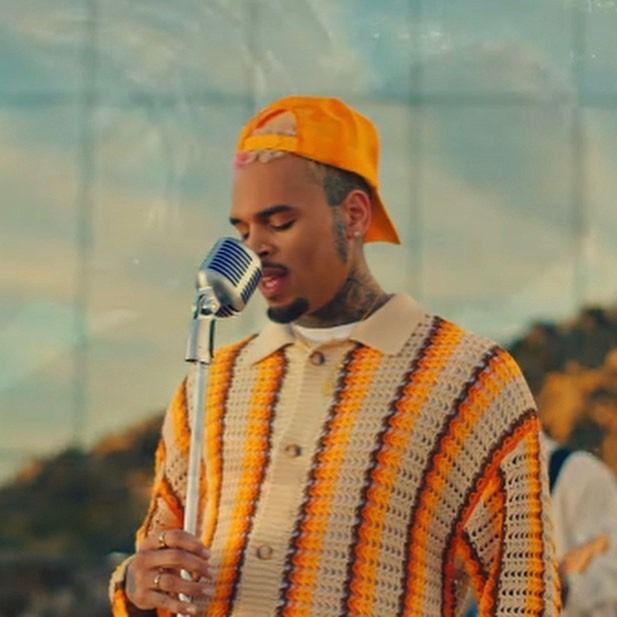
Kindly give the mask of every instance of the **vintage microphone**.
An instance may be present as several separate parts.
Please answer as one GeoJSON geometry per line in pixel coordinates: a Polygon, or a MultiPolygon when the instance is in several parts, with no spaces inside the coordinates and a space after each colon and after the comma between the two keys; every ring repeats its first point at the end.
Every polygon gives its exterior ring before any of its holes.
{"type": "MultiPolygon", "coordinates": [[[[242,311],[256,288],[261,276],[260,258],[239,240],[227,236],[217,241],[203,261],[197,274],[196,285],[196,296],[187,344],[185,360],[195,365],[195,377],[191,423],[191,440],[189,454],[186,501],[184,517],[184,530],[196,535],[199,498],[200,464],[204,446],[204,413],[208,374],[207,369],[213,357],[215,319],[235,316],[242,311]]],[[[183,578],[191,580],[189,572],[182,571],[183,578]]],[[[180,600],[189,601],[185,594],[180,594],[180,600]]],[[[211,486],[212,479],[207,477],[207,484],[211,486]]],[[[207,475],[210,467],[206,466],[207,475]]]]}

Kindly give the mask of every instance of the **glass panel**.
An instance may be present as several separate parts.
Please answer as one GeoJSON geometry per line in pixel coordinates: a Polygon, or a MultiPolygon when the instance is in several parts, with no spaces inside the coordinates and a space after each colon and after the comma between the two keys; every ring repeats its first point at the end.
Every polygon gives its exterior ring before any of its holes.
{"type": "MultiPolygon", "coordinates": [[[[132,546],[130,536],[145,505],[154,439],[131,441],[124,430],[162,410],[188,368],[183,360],[197,267],[217,237],[234,233],[227,221],[232,176],[231,157],[240,126],[256,108],[281,95],[300,93],[340,96],[367,114],[382,133],[381,194],[403,238],[400,247],[380,243],[366,247],[373,271],[388,291],[408,291],[431,310],[507,345],[524,330],[531,357],[550,340],[550,327],[529,328],[533,320],[572,320],[564,349],[580,352],[601,311],[573,321],[583,304],[613,305],[617,296],[616,207],[617,95],[617,0],[392,0],[384,4],[373,0],[200,0],[132,2],[128,0],[0,0],[0,254],[0,493],[3,519],[2,556],[12,576],[0,591],[0,605],[8,596],[15,615],[81,616],[85,604],[93,617],[110,614],[105,595],[111,563],[132,546]],[[15,484],[11,475],[38,456],[55,455],[72,443],[82,449],[30,467],[15,484]],[[92,453],[89,447],[108,434],[120,434],[92,453]],[[140,470],[125,462],[142,457],[140,470]],[[114,449],[130,441],[131,452],[114,449]],[[79,558],[91,553],[94,566],[79,558]]],[[[554,403],[555,417],[573,420],[580,403],[581,441],[616,467],[614,433],[602,438],[600,423],[610,420],[610,366],[593,375],[564,361],[567,370],[554,383],[567,404],[554,403]]],[[[264,302],[257,296],[240,318],[222,321],[217,328],[217,347],[255,331],[264,323],[264,302]]],[[[603,352],[609,339],[601,326],[589,337],[592,356],[603,352]]],[[[539,383],[546,358],[537,354],[539,383]]]]}
{"type": "Polygon", "coordinates": [[[464,0],[453,2],[442,0],[426,0],[422,3],[422,49],[424,94],[430,97],[437,93],[464,96],[473,100],[483,95],[506,95],[550,99],[568,92],[571,87],[571,56],[570,51],[571,21],[571,4],[562,0],[507,0],[496,3],[485,0],[464,0]]]}
{"type": "Polygon", "coordinates": [[[513,108],[492,107],[460,108],[429,108],[426,112],[426,140],[422,203],[424,262],[422,289],[425,301],[445,316],[505,343],[530,320],[543,316],[558,318],[570,315],[576,310],[578,298],[574,297],[574,262],[576,241],[574,236],[571,181],[572,159],[570,142],[571,116],[558,108],[529,107],[513,108]]]}
{"type": "Polygon", "coordinates": [[[79,116],[77,108],[67,106],[62,108],[17,110],[0,109],[0,124],[2,131],[0,178],[3,194],[3,204],[0,214],[0,244],[2,255],[0,262],[0,364],[2,368],[0,380],[0,478],[12,470],[25,456],[54,450],[72,438],[74,349],[81,330],[81,316],[78,310],[76,293],[78,276],[76,244],[78,235],[77,196],[79,192],[78,148],[75,118],[79,116]]]}
{"type": "Polygon", "coordinates": [[[586,303],[612,304],[617,296],[617,247],[615,240],[617,229],[617,209],[614,198],[617,194],[617,177],[615,173],[617,166],[617,108],[608,110],[588,110],[585,114],[586,132],[586,164],[584,168],[584,194],[582,260],[582,292],[586,303]]]}
{"type": "Polygon", "coordinates": [[[98,82],[102,98],[126,105],[136,101],[156,99],[155,104],[189,105],[196,102],[240,102],[237,97],[247,95],[252,65],[249,32],[245,17],[245,3],[189,1],[174,4],[161,0],[152,0],[146,3],[134,2],[98,2],[97,35],[98,59],[98,82]]]}
{"type": "Polygon", "coordinates": [[[88,5],[74,0],[55,0],[51,3],[44,0],[31,0],[23,2],[14,2],[10,0],[0,0],[0,95],[11,95],[11,100],[22,105],[39,105],[43,103],[65,102],[67,95],[78,92],[83,75],[85,43],[88,35],[88,5]]]}
{"type": "MultiPolygon", "coordinates": [[[[230,198],[232,152],[239,128],[250,111],[245,107],[218,107],[194,105],[185,109],[161,108],[101,109],[97,115],[97,176],[95,188],[93,227],[95,231],[91,268],[91,297],[87,308],[93,330],[88,432],[90,438],[163,408],[188,367],[183,362],[191,308],[194,297],[194,280],[199,264],[216,239],[222,235],[236,235],[227,222],[230,198]]],[[[252,304],[240,319],[222,323],[217,332],[217,345],[247,333],[253,328],[257,307],[252,304]]]]}
{"type": "Polygon", "coordinates": [[[255,98],[261,103],[276,97],[292,93],[324,94],[330,96],[382,99],[407,95],[409,88],[409,76],[413,60],[412,52],[415,44],[412,34],[417,32],[417,26],[410,16],[414,14],[409,0],[395,0],[388,3],[388,10],[384,11],[383,5],[367,0],[344,0],[340,2],[313,1],[305,0],[289,3],[282,0],[268,0],[260,3],[246,3],[248,20],[253,25],[255,40],[252,56],[255,98]]]}
{"type": "Polygon", "coordinates": [[[617,55],[617,4],[612,0],[587,0],[583,2],[579,1],[579,9],[576,14],[578,35],[576,48],[578,63],[581,73],[581,84],[584,94],[594,103],[615,105],[615,100],[604,100],[607,96],[614,97],[617,92],[617,67],[614,62],[617,55]]]}

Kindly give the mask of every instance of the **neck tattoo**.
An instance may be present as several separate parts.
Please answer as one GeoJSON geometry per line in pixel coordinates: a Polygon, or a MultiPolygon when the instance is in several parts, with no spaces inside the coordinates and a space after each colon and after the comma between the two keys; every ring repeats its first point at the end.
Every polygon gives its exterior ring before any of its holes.
{"type": "Polygon", "coordinates": [[[312,313],[303,315],[297,322],[301,326],[317,328],[331,327],[364,320],[384,304],[391,296],[383,291],[367,270],[358,270],[354,269],[344,284],[334,298],[324,306],[312,313]]]}

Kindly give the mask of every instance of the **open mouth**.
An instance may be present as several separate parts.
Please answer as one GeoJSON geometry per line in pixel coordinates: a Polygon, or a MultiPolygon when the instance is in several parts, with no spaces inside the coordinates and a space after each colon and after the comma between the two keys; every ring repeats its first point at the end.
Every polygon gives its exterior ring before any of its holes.
{"type": "Polygon", "coordinates": [[[282,266],[263,266],[262,277],[259,284],[260,292],[268,299],[277,297],[282,293],[284,285],[288,276],[288,270],[282,266]]]}

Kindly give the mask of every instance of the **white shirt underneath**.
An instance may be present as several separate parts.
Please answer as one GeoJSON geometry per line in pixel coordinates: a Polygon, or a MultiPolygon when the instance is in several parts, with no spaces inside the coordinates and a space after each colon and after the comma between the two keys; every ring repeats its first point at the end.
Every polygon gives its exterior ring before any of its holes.
{"type": "Polygon", "coordinates": [[[298,325],[293,325],[292,329],[296,331],[303,339],[310,343],[317,344],[321,344],[332,341],[338,341],[347,339],[353,329],[359,322],[353,322],[345,324],[324,328],[309,328],[298,325]]]}

